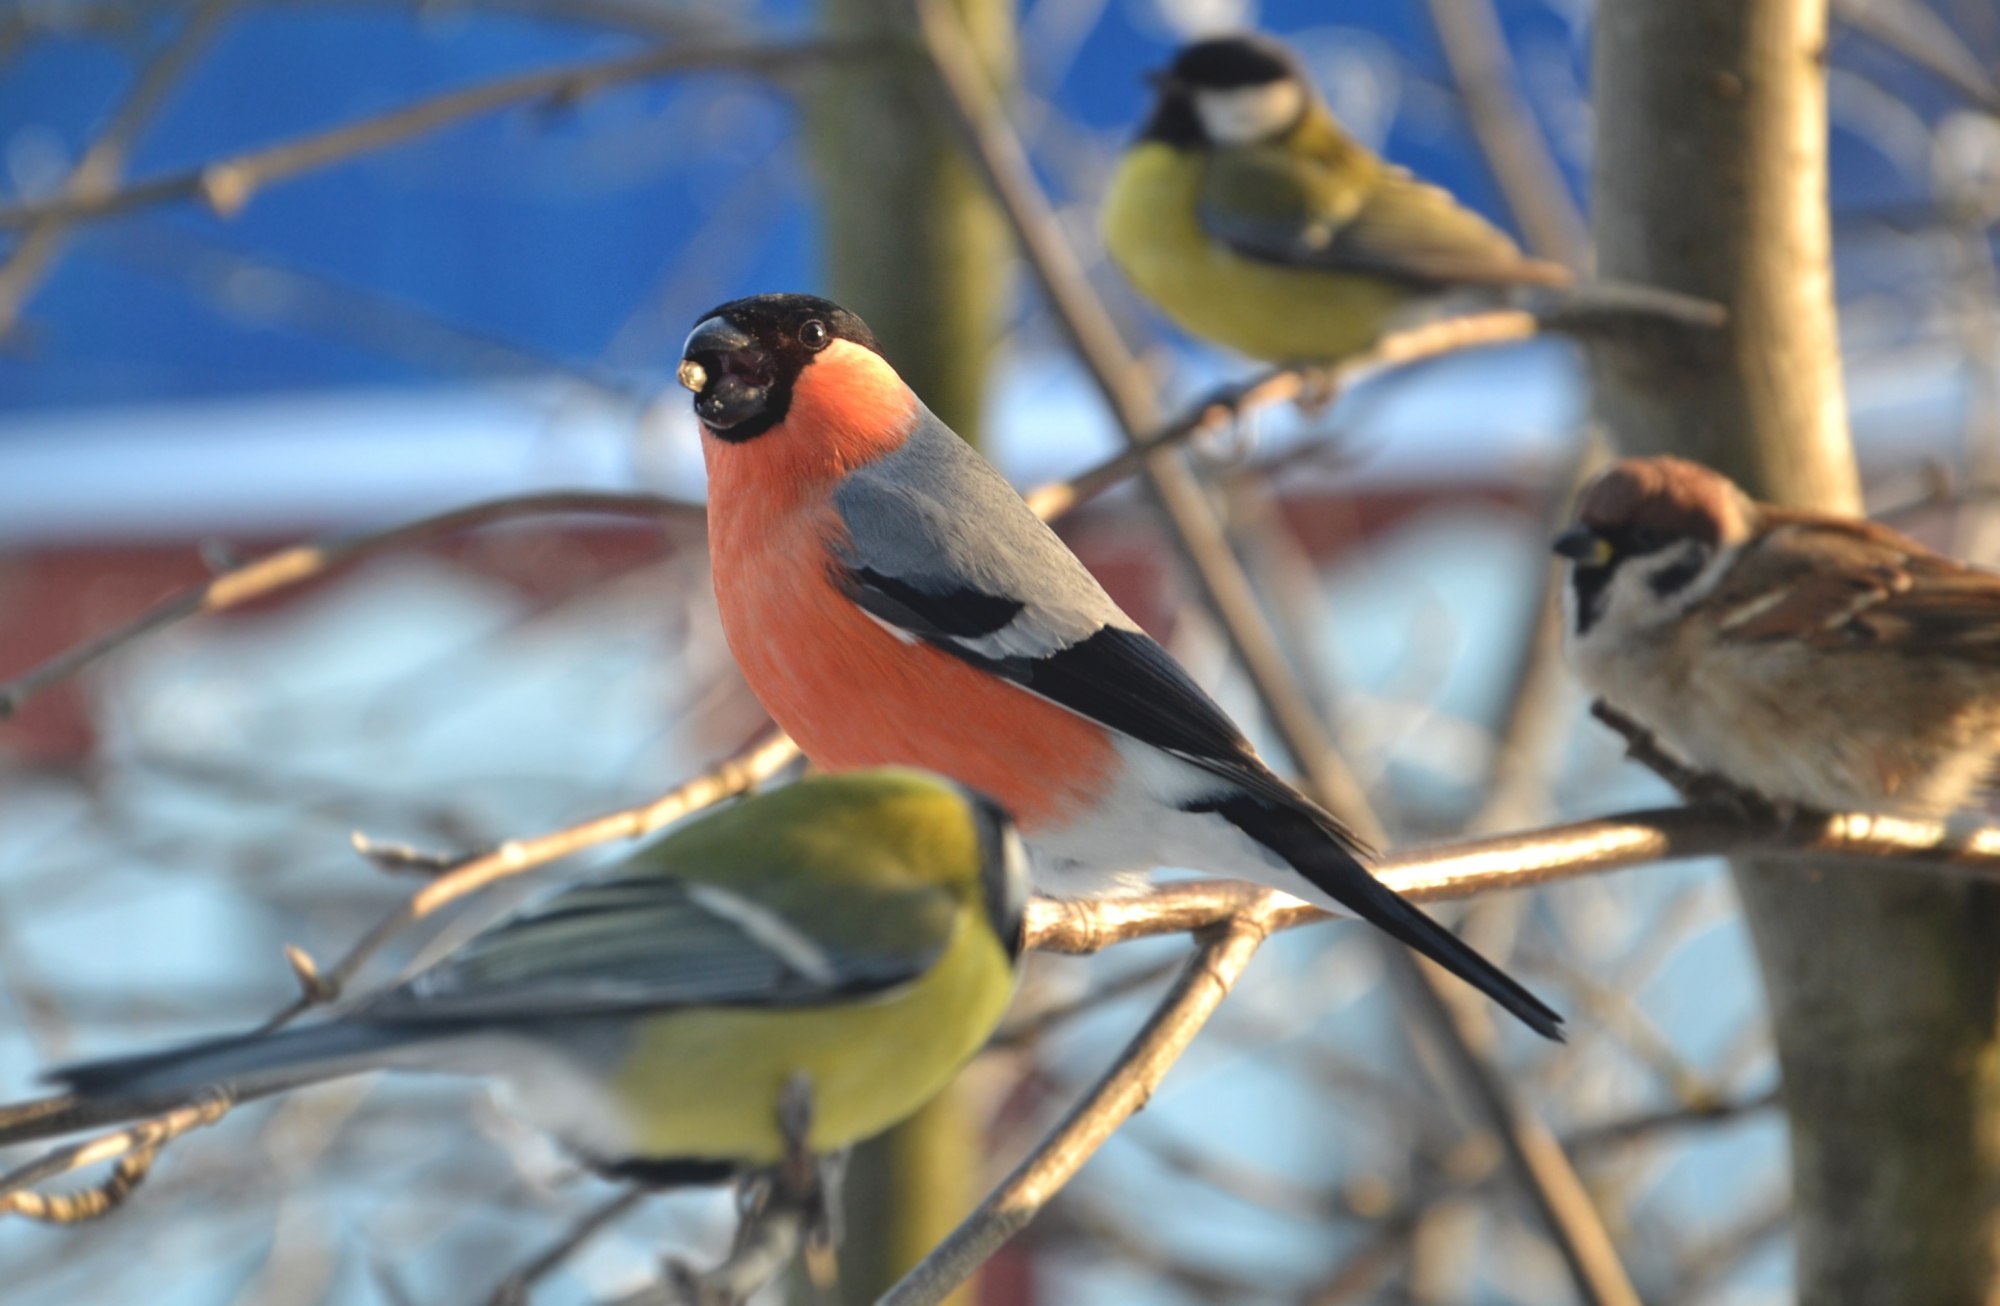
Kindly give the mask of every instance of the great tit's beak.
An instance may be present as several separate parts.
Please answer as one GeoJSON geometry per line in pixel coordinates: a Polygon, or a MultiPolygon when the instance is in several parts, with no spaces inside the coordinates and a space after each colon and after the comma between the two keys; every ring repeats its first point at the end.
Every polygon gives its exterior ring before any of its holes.
{"type": "Polygon", "coordinates": [[[1174,76],[1170,68],[1149,69],[1141,75],[1144,83],[1157,94],[1162,95],[1178,92],[1183,89],[1181,84],[1174,76]]]}
{"type": "Polygon", "coordinates": [[[715,431],[725,431],[763,412],[776,374],[771,358],[747,332],[720,316],[699,323],[686,341],[678,375],[681,384],[694,393],[694,409],[702,422],[715,431]]]}
{"type": "Polygon", "coordinates": [[[1555,553],[1586,567],[1603,567],[1611,561],[1615,551],[1609,542],[1586,526],[1578,525],[1567,529],[1555,539],[1552,546],[1555,553]]]}

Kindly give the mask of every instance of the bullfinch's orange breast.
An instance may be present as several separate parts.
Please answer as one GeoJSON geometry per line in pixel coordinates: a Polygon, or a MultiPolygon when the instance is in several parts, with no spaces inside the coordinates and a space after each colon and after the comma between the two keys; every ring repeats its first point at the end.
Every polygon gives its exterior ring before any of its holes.
{"type": "Polygon", "coordinates": [[[1008,807],[1026,831],[1065,824],[1094,801],[1116,777],[1120,760],[1105,730],[929,645],[907,640],[871,618],[838,589],[832,572],[844,534],[830,497],[845,471],[899,446],[915,404],[910,397],[887,440],[840,418],[874,406],[878,417],[892,414],[893,405],[827,402],[800,387],[784,424],[739,446],[703,435],[710,480],[709,524],[715,589],[726,638],[743,675],[768,711],[816,764],[832,771],[896,763],[930,769],[987,792],[1008,807]]]}

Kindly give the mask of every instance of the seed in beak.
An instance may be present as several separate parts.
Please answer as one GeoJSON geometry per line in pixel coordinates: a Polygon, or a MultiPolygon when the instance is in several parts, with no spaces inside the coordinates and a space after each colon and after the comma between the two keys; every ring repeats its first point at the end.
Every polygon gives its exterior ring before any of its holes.
{"type": "Polygon", "coordinates": [[[681,362],[678,371],[678,377],[680,384],[693,393],[700,394],[708,384],[708,374],[703,366],[690,357],[681,362]]]}

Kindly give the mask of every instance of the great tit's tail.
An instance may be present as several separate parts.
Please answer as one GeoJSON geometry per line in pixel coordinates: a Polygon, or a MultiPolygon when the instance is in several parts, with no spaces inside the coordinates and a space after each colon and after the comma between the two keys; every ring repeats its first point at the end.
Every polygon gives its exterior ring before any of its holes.
{"type": "Polygon", "coordinates": [[[1279,805],[1246,795],[1219,803],[1215,809],[1250,837],[1276,853],[1330,899],[1475,987],[1543,1037],[1562,1042],[1561,1016],[1447,929],[1378,880],[1354,855],[1352,838],[1329,818],[1303,808],[1279,805]]]}
{"type": "Polygon", "coordinates": [[[188,1104],[209,1091],[226,1091],[233,1100],[244,1101],[316,1082],[374,1069],[384,1064],[386,1054],[421,1034],[417,1030],[337,1020],[315,1025],[229,1036],[149,1053],[79,1063],[54,1069],[45,1078],[67,1090],[54,1096],[0,1108],[0,1146],[46,1138],[114,1124],[188,1104]]]}

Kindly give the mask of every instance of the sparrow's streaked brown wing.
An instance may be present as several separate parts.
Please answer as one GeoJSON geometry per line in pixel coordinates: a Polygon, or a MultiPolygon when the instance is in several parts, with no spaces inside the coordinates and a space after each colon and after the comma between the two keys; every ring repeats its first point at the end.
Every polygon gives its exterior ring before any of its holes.
{"type": "Polygon", "coordinates": [[[2000,660],[2000,575],[1950,560],[1889,529],[1871,523],[1789,514],[1773,514],[1772,531],[1750,550],[1705,604],[1726,639],[1742,641],[1796,640],[1822,650],[1865,649],[1896,645],[1964,657],[2000,660]]]}

